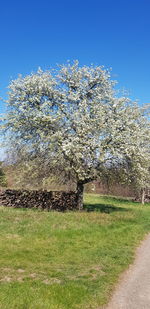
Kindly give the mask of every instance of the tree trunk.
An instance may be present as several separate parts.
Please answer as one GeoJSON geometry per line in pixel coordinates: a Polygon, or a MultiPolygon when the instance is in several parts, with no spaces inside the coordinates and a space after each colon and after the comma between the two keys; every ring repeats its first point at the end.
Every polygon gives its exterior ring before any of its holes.
{"type": "Polygon", "coordinates": [[[83,196],[84,186],[83,182],[79,181],[77,183],[76,193],[77,195],[77,208],[78,210],[82,210],[83,208],[83,196]]]}
{"type": "Polygon", "coordinates": [[[141,194],[142,194],[141,197],[141,201],[144,206],[145,202],[145,188],[144,188],[140,191],[142,191],[141,194]]]}

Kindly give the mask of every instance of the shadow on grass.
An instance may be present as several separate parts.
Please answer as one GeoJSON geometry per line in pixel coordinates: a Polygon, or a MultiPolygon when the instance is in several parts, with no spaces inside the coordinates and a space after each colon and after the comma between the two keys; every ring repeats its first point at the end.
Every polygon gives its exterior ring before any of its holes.
{"type": "Polygon", "coordinates": [[[104,204],[84,204],[84,210],[87,210],[85,211],[90,212],[95,211],[103,213],[109,213],[107,214],[114,212],[121,212],[130,211],[130,209],[128,208],[117,207],[112,205],[104,204]]]}

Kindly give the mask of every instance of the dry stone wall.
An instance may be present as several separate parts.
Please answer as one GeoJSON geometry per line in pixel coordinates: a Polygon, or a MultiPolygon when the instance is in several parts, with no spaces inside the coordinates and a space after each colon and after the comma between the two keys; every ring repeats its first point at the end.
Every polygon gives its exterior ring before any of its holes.
{"type": "Polygon", "coordinates": [[[41,191],[15,190],[8,189],[4,191],[0,191],[0,205],[5,206],[19,208],[36,208],[46,210],[55,210],[60,211],[73,210],[77,208],[77,196],[75,192],[49,191],[51,192],[45,191],[41,191]]]}

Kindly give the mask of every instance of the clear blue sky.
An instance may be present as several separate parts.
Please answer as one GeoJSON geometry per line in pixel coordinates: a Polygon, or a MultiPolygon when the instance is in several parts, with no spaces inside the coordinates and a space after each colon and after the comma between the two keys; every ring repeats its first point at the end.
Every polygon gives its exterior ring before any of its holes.
{"type": "MultiPolygon", "coordinates": [[[[36,70],[39,66],[45,69],[52,67],[57,63],[64,63],[68,60],[79,59],[81,65],[93,63],[97,65],[103,65],[106,67],[112,67],[113,78],[119,80],[119,87],[127,89],[133,98],[139,99],[139,102],[144,103],[150,102],[150,0],[95,0],[91,1],[87,0],[78,0],[74,1],[68,0],[56,1],[46,0],[40,1],[36,0],[16,1],[1,1],[0,14],[0,95],[6,97],[6,88],[12,78],[16,78],[19,72],[24,75],[36,70]]],[[[0,111],[4,110],[2,101],[0,103],[0,111]]]]}

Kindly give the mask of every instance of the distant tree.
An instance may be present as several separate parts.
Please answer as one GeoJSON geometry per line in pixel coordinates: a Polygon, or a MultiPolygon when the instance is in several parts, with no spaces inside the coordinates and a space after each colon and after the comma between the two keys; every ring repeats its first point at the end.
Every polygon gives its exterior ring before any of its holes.
{"type": "Polygon", "coordinates": [[[2,162],[0,162],[0,186],[4,187],[3,186],[5,187],[7,184],[6,177],[2,166],[2,162]]]}
{"type": "MultiPolygon", "coordinates": [[[[64,177],[68,177],[72,179],[76,182],[78,197],[78,208],[81,209],[83,201],[83,191],[84,185],[100,176],[105,167],[109,166],[114,161],[125,166],[124,162],[131,162],[136,169],[137,165],[140,176],[141,161],[149,160],[149,138],[150,134],[149,127],[149,120],[144,114],[144,109],[123,96],[119,98],[114,89],[115,82],[110,79],[110,72],[102,67],[86,66],[80,67],[76,60],[73,65],[69,64],[60,66],[56,71],[53,70],[44,72],[41,70],[25,77],[21,77],[11,82],[9,88],[8,109],[8,113],[3,126],[7,131],[7,136],[9,139],[9,151],[15,148],[18,158],[40,161],[40,167],[48,171],[55,171],[58,175],[64,173],[64,177]]],[[[142,172],[147,173],[146,167],[142,172]]]]}
{"type": "Polygon", "coordinates": [[[142,196],[141,197],[141,203],[144,204],[145,202],[145,195],[146,189],[150,188],[150,159],[149,161],[150,151],[147,157],[144,153],[140,155],[137,154],[136,156],[136,160],[130,162],[129,177],[128,177],[130,182],[134,188],[137,193],[138,197],[142,196]]]}
{"type": "Polygon", "coordinates": [[[108,166],[104,166],[104,167],[101,174],[100,181],[107,186],[108,192],[110,187],[116,184],[122,184],[125,186],[129,186],[133,191],[136,196],[141,199],[142,204],[144,204],[145,200],[145,193],[147,188],[150,188],[150,166],[149,157],[144,155],[143,157],[140,153],[136,153],[132,159],[132,160],[128,157],[125,158],[127,159],[121,162],[113,162],[108,166]]]}

